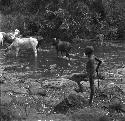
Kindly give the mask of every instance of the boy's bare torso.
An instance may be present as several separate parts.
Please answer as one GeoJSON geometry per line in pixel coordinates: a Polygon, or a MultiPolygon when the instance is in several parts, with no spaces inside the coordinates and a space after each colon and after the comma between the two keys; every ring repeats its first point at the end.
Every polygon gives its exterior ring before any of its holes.
{"type": "Polygon", "coordinates": [[[88,60],[86,64],[86,71],[88,76],[93,76],[94,78],[95,74],[95,68],[96,70],[95,63],[95,57],[93,56],[91,56],[88,60]]]}

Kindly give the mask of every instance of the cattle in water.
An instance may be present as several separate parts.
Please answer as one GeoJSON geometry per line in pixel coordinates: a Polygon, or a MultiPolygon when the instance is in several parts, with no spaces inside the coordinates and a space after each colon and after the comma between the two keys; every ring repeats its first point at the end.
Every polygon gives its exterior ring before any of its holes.
{"type": "Polygon", "coordinates": [[[5,33],[4,36],[4,43],[6,43],[11,44],[14,40],[14,33],[10,32],[9,33],[5,33]]]}
{"type": "Polygon", "coordinates": [[[62,41],[59,39],[54,38],[52,44],[54,46],[55,46],[57,53],[57,57],[60,51],[62,56],[64,52],[65,54],[67,55],[65,56],[69,58],[70,61],[69,53],[71,49],[71,43],[66,41],[62,41]]]}
{"type": "Polygon", "coordinates": [[[4,33],[6,32],[0,32],[0,43],[3,47],[4,42],[11,44],[13,42],[15,37],[21,37],[20,32],[18,29],[14,29],[16,30],[13,32],[4,33]]]}
{"type": "Polygon", "coordinates": [[[16,37],[10,46],[9,45],[5,51],[6,52],[10,50],[15,50],[16,54],[16,58],[18,55],[19,51],[25,49],[25,50],[30,49],[32,49],[34,53],[35,57],[37,57],[37,47],[38,43],[37,39],[32,37],[26,38],[18,38],[16,37]]]}

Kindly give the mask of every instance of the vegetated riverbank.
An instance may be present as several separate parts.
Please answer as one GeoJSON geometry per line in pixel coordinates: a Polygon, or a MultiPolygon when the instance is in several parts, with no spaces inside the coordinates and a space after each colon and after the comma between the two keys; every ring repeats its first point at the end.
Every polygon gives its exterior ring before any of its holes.
{"type": "Polygon", "coordinates": [[[28,121],[47,120],[52,120],[56,121],[58,120],[67,121],[71,120],[72,121],[83,120],[87,121],[89,119],[93,121],[100,121],[104,118],[104,121],[117,119],[119,121],[124,121],[124,116],[125,90],[125,75],[124,77],[125,70],[124,65],[125,67],[124,54],[124,46],[114,46],[119,44],[115,44],[108,47],[102,48],[102,47],[95,50],[97,56],[101,57],[104,61],[101,71],[105,77],[105,79],[100,81],[100,89],[97,88],[97,79],[95,82],[96,89],[96,93],[94,101],[92,107],[88,106],[88,100],[90,91],[89,90],[89,83],[83,81],[83,93],[78,93],[75,91],[78,88],[76,83],[70,80],[66,79],[67,75],[74,72],[80,72],[84,67],[84,61],[85,57],[83,55],[83,51],[84,47],[77,46],[79,51],[70,53],[71,59],[70,66],[64,63],[68,62],[64,58],[56,59],[56,55],[54,51],[50,51],[49,48],[44,46],[41,50],[38,56],[37,70],[34,70],[34,62],[32,61],[30,62],[28,58],[33,59],[32,55],[25,59],[23,58],[27,55],[23,54],[16,61],[14,57],[6,57],[4,54],[4,50],[1,49],[0,53],[1,57],[0,60],[1,64],[1,76],[0,78],[1,82],[0,86],[1,90],[1,120],[24,120],[28,121]],[[81,64],[82,68],[78,68],[81,64]],[[80,57],[81,59],[77,58],[80,57]]]}

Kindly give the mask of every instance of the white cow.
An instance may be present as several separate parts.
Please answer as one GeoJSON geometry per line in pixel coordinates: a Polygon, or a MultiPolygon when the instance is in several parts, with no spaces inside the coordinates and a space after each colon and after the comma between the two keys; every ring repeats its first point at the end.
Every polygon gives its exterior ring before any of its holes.
{"type": "Polygon", "coordinates": [[[15,39],[16,37],[20,37],[21,35],[20,36],[20,31],[17,29],[16,28],[14,32],[10,32],[6,34],[8,34],[8,37],[9,35],[11,39],[15,39]]]}
{"type": "Polygon", "coordinates": [[[20,35],[20,31],[17,29],[15,29],[15,31],[13,35],[15,37],[19,37],[20,35]]]}
{"type": "Polygon", "coordinates": [[[99,40],[99,42],[101,45],[102,46],[104,42],[104,34],[98,34],[97,37],[99,40]]]}
{"type": "Polygon", "coordinates": [[[4,32],[0,32],[0,43],[3,47],[4,38],[4,35],[7,33],[4,32]]]}
{"type": "Polygon", "coordinates": [[[33,49],[35,57],[37,57],[37,47],[38,43],[37,39],[32,37],[26,38],[18,38],[16,37],[12,43],[5,51],[12,50],[10,49],[15,49],[16,51],[15,50],[16,54],[16,58],[18,56],[19,50],[24,49],[33,49]]]}

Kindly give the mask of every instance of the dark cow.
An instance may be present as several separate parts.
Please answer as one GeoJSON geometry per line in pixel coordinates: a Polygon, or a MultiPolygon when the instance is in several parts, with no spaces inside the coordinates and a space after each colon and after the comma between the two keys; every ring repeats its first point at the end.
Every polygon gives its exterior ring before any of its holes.
{"type": "Polygon", "coordinates": [[[18,37],[14,38],[14,40],[10,46],[8,47],[7,48],[5,51],[6,52],[10,50],[16,49],[15,50],[16,54],[16,58],[17,57],[20,50],[23,49],[32,49],[34,52],[35,57],[37,57],[37,47],[38,43],[37,39],[32,37],[26,38],[16,38],[18,37]]]}
{"type": "Polygon", "coordinates": [[[62,56],[64,52],[66,54],[66,58],[67,56],[70,60],[69,55],[69,54],[71,47],[71,43],[64,41],[62,41],[59,39],[54,38],[52,44],[54,46],[55,46],[57,53],[57,57],[58,55],[58,54],[60,51],[62,56]]]}

